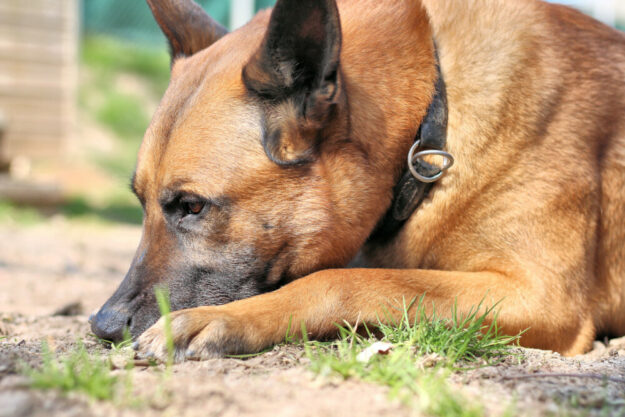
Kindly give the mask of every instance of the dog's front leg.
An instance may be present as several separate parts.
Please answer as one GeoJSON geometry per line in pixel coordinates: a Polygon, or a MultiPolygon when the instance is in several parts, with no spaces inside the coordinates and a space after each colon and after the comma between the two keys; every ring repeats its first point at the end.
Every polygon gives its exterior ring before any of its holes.
{"type": "MultiPolygon", "coordinates": [[[[571,305],[577,297],[559,297],[557,292],[551,294],[543,288],[533,288],[527,280],[490,272],[476,273],[418,270],[339,269],[321,271],[298,280],[273,292],[219,306],[210,306],[178,311],[171,314],[171,324],[176,360],[213,358],[229,354],[251,353],[283,341],[290,327],[291,334],[298,335],[303,322],[311,338],[317,338],[335,334],[336,324],[345,322],[374,324],[385,317],[384,311],[399,315],[397,310],[390,308],[425,294],[425,309],[435,305],[438,316],[449,316],[455,303],[459,314],[467,313],[481,303],[485,308],[499,303],[498,325],[505,333],[512,334],[528,329],[522,340],[522,345],[556,350],[566,354],[576,354],[586,349],[594,336],[594,326],[580,314],[581,306],[571,305]]],[[[163,360],[167,357],[164,319],[162,318],[138,339],[137,348],[141,355],[153,356],[163,360]]]]}

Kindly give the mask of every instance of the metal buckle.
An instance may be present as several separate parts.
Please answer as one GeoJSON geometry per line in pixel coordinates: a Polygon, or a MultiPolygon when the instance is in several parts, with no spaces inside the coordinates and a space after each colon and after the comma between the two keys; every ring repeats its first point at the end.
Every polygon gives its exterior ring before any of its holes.
{"type": "Polygon", "coordinates": [[[408,167],[412,175],[418,180],[425,183],[432,183],[440,179],[447,170],[453,166],[454,162],[454,158],[450,153],[440,150],[424,150],[416,152],[420,145],[422,140],[417,140],[412,146],[408,154],[408,167]],[[425,176],[419,173],[414,166],[415,162],[428,155],[437,155],[444,158],[444,162],[439,172],[431,176],[425,176]]]}

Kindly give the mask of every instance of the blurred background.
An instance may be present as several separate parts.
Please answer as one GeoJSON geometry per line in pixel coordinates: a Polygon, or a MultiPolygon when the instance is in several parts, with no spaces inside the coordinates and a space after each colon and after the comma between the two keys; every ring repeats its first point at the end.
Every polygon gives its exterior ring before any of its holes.
{"type": "MultiPolygon", "coordinates": [[[[0,0],[0,228],[7,223],[20,226],[39,223],[50,218],[101,223],[141,224],[141,210],[128,188],[128,181],[133,170],[137,150],[145,129],[158,102],[168,83],[169,61],[165,41],[144,0],[0,0]]],[[[200,4],[215,18],[232,29],[241,26],[259,9],[271,6],[275,0],[199,0],[200,4]]],[[[625,28],[625,0],[570,0],[561,2],[579,8],[612,26],[625,28]]]]}

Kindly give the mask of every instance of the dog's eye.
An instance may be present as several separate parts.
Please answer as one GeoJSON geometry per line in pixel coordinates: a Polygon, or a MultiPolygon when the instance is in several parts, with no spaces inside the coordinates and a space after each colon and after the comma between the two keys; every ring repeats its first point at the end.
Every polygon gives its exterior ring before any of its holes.
{"type": "Polygon", "coordinates": [[[203,209],[205,207],[205,203],[201,202],[186,202],[182,204],[185,212],[185,214],[196,215],[200,213],[203,209]]]}

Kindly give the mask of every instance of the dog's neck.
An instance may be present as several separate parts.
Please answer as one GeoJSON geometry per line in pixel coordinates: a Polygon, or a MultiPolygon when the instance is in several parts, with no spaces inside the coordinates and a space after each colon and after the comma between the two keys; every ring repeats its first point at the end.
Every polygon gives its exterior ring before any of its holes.
{"type": "Polygon", "coordinates": [[[412,147],[406,159],[406,165],[402,175],[394,187],[392,204],[386,213],[379,222],[369,240],[381,242],[390,239],[395,235],[428,195],[434,185],[453,163],[453,157],[444,150],[447,140],[448,109],[446,87],[444,78],[441,71],[439,56],[435,50],[437,77],[435,84],[435,94],[422,121],[412,147]],[[433,152],[437,155],[444,156],[445,164],[441,166],[431,164],[420,157],[415,157],[415,151],[426,151],[421,154],[433,152]]]}
{"type": "Polygon", "coordinates": [[[449,110],[449,125],[446,148],[456,159],[454,166],[441,180],[424,203],[387,245],[369,245],[363,248],[364,263],[368,266],[402,268],[440,268],[433,249],[443,237],[431,231],[452,230],[467,204],[477,198],[500,176],[505,175],[534,141],[539,141],[551,114],[540,111],[555,100],[556,88],[561,82],[557,71],[551,71],[552,66],[558,59],[546,43],[539,40],[549,37],[542,25],[535,22],[534,8],[541,7],[541,2],[509,1],[504,8],[497,0],[472,1],[444,0],[423,0],[439,51],[442,71],[447,87],[449,110]],[[533,94],[517,99],[529,82],[532,86],[533,94]]]}
{"type": "Polygon", "coordinates": [[[341,215],[334,220],[344,223],[345,229],[357,234],[361,246],[392,203],[393,189],[406,168],[406,157],[434,95],[437,72],[432,33],[426,12],[418,2],[403,0],[393,7],[370,0],[362,2],[339,2],[343,28],[343,47],[341,55],[342,83],[347,99],[348,127],[326,144],[324,167],[333,171],[330,185],[333,205],[341,215]],[[344,150],[348,147],[354,147],[354,161],[333,159],[332,147],[344,150]],[[346,197],[344,190],[358,190],[346,197]],[[363,211],[369,214],[365,219],[360,215],[363,211]]]}

